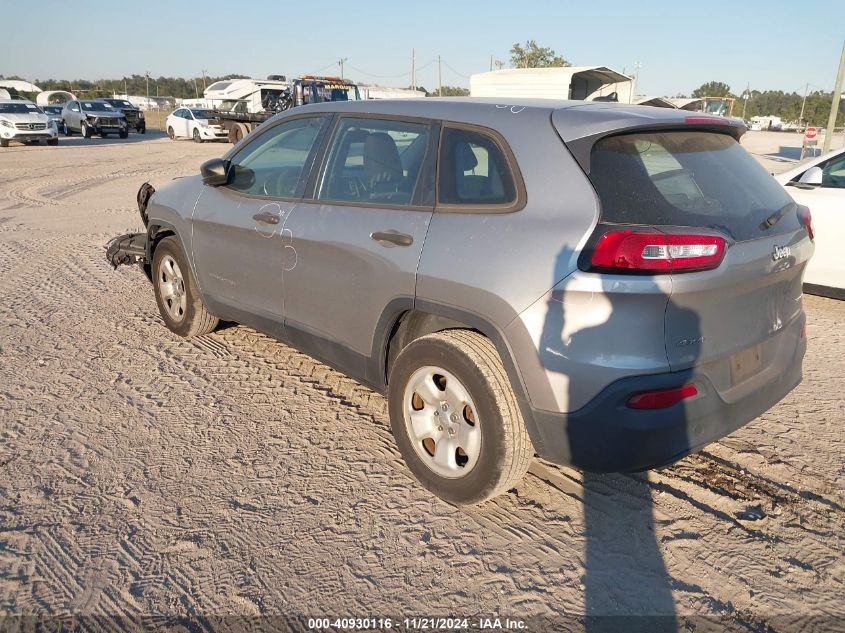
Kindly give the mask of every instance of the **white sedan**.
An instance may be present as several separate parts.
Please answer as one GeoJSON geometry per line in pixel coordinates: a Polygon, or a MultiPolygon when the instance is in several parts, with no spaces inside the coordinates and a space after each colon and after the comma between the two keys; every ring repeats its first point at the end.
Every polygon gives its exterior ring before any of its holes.
{"type": "Polygon", "coordinates": [[[166,122],[167,133],[170,139],[174,140],[178,138],[191,138],[196,142],[200,143],[207,140],[228,140],[228,132],[220,125],[215,112],[211,110],[196,108],[179,108],[167,117],[166,122]]]}
{"type": "Polygon", "coordinates": [[[845,241],[845,147],[804,162],[789,171],[775,175],[775,179],[786,188],[794,200],[810,209],[815,236],[815,252],[807,267],[804,278],[805,290],[810,293],[845,299],[845,261],[839,251],[845,241]]]}

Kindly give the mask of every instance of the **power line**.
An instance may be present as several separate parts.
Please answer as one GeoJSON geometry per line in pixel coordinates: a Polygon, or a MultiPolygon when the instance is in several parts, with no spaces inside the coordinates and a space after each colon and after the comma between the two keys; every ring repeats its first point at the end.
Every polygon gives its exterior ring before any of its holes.
{"type": "Polygon", "coordinates": [[[464,78],[468,79],[471,77],[468,75],[466,75],[456,70],[444,59],[441,59],[442,63],[454,73],[464,78]]]}
{"type": "MultiPolygon", "coordinates": [[[[404,77],[412,75],[412,71],[406,71],[402,73],[387,75],[371,73],[347,63],[346,65],[350,68],[361,74],[371,77],[388,79],[404,77]]],[[[422,65],[415,68],[416,72],[424,69],[433,64],[438,60],[433,59],[432,60],[422,65]]]]}
{"type": "Polygon", "coordinates": [[[350,64],[346,64],[350,69],[354,70],[359,73],[365,75],[372,77],[389,79],[390,78],[396,78],[403,77],[411,75],[411,71],[407,71],[393,75],[385,75],[370,73],[366,71],[356,67],[350,64]]]}
{"type": "Polygon", "coordinates": [[[337,62],[335,61],[319,69],[305,73],[311,75],[316,75],[323,71],[333,67],[337,65],[337,62]]]}

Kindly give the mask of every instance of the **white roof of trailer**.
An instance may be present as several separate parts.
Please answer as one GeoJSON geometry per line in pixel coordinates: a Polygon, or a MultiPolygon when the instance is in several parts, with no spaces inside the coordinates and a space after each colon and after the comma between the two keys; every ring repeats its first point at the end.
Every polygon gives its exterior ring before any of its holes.
{"type": "Polygon", "coordinates": [[[26,81],[20,80],[0,79],[0,88],[11,89],[21,92],[41,92],[41,88],[36,85],[26,81]]]}

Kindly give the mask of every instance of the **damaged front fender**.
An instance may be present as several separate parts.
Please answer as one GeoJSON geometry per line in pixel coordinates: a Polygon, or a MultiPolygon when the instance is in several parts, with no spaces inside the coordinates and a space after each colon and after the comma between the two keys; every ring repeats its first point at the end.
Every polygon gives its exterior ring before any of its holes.
{"type": "MultiPolygon", "coordinates": [[[[129,233],[117,236],[109,241],[106,245],[106,259],[115,269],[121,265],[127,265],[138,264],[149,278],[150,274],[150,266],[149,231],[142,233],[129,233]]],[[[152,196],[155,192],[155,188],[146,181],[140,188],[136,196],[137,204],[144,226],[149,227],[149,218],[147,212],[147,207],[152,196]]]]}

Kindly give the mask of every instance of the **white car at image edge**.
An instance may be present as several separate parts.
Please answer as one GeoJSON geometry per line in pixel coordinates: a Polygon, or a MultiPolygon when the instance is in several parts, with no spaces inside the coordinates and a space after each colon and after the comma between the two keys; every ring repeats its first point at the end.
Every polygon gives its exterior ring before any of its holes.
{"type": "Polygon", "coordinates": [[[810,209],[815,236],[815,252],[808,264],[804,278],[804,287],[807,292],[845,300],[845,262],[839,252],[845,242],[845,147],[804,162],[788,171],[775,175],[775,179],[785,188],[796,202],[810,209]]]}
{"type": "Polygon", "coordinates": [[[199,108],[184,108],[177,109],[166,118],[166,128],[168,136],[173,140],[180,138],[190,138],[199,143],[209,140],[228,140],[228,132],[219,123],[215,111],[199,108]]]}
{"type": "Polygon", "coordinates": [[[0,99],[0,147],[8,147],[12,140],[24,143],[38,142],[43,139],[50,145],[58,145],[58,129],[55,123],[32,102],[18,99],[0,99]]]}

